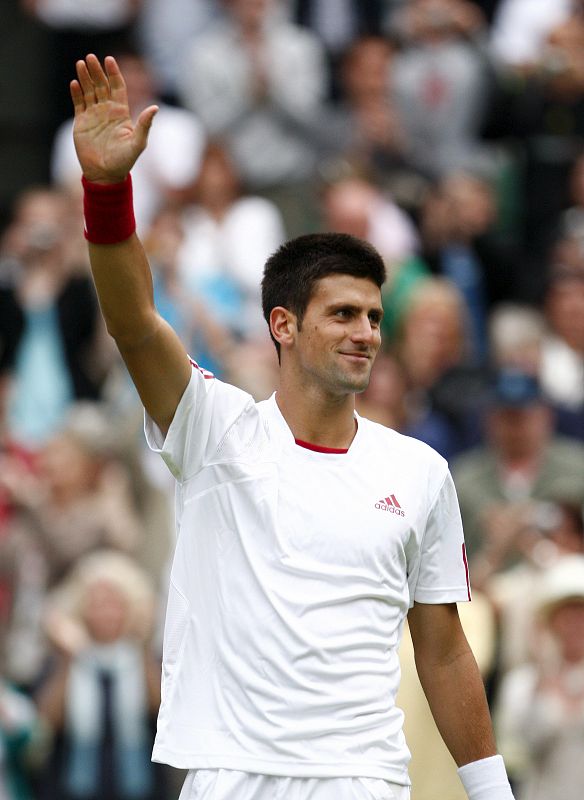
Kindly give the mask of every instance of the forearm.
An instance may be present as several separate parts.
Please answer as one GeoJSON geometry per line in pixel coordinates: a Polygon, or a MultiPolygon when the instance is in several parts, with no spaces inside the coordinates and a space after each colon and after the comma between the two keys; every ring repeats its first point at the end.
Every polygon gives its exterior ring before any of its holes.
{"type": "Polygon", "coordinates": [[[466,646],[445,663],[435,663],[429,660],[417,660],[418,674],[436,724],[443,739],[458,766],[492,756],[497,752],[488,705],[481,676],[470,648],[466,646]]]}
{"type": "Polygon", "coordinates": [[[103,316],[109,333],[121,347],[132,347],[153,335],[159,322],[154,304],[151,272],[142,246],[136,235],[132,234],[129,238],[119,243],[106,245],[89,243],[89,253],[92,272],[103,316]]]}

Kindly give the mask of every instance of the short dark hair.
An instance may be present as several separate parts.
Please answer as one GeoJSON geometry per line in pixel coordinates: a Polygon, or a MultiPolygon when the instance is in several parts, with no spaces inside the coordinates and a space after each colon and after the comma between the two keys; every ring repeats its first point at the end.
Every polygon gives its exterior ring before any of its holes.
{"type": "MultiPolygon", "coordinates": [[[[380,255],[372,245],[356,237],[341,233],[318,233],[299,236],[283,244],[266,262],[262,283],[262,305],[264,317],[269,326],[270,313],[276,306],[282,306],[295,314],[300,325],[318,280],[333,274],[343,274],[372,280],[380,289],[386,278],[385,265],[380,255]]],[[[274,340],[270,328],[270,334],[279,354],[279,343],[274,340]]]]}

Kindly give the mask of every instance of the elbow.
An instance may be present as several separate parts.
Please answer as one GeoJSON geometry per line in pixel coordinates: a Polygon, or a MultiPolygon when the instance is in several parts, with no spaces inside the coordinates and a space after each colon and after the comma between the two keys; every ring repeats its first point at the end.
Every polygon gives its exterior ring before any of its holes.
{"type": "Polygon", "coordinates": [[[150,312],[140,315],[130,315],[115,317],[104,316],[107,333],[112,337],[120,351],[124,351],[136,349],[149,340],[155,335],[159,328],[161,320],[154,308],[150,312]]]}

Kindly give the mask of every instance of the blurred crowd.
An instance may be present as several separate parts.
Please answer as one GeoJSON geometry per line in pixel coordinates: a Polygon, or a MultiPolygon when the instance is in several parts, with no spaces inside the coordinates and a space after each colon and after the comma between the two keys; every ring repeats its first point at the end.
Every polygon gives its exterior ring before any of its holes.
{"type": "MultiPolygon", "coordinates": [[[[152,264],[156,304],[198,363],[261,400],[274,392],[278,364],[260,310],[259,286],[264,260],[288,237],[314,231],[343,231],[371,241],[386,260],[384,343],[366,392],[358,398],[358,412],[430,444],[448,459],[459,493],[474,599],[461,613],[484,677],[500,745],[519,800],[581,800],[584,783],[584,438],[584,0],[99,0],[21,0],[22,10],[42,26],[51,44],[53,138],[49,185],[28,187],[16,197],[0,240],[0,800],[171,800],[181,777],[149,762],[159,692],[161,631],[173,537],[172,479],[143,445],[141,406],[100,318],[83,236],[80,174],[74,151],[68,88],[76,59],[90,52],[115,55],[126,79],[133,115],[154,101],[159,105],[148,148],[133,171],[138,229],[152,264]]],[[[412,800],[456,800],[465,796],[422,702],[406,635],[402,655],[404,679],[400,698],[414,752],[412,800]]]]}

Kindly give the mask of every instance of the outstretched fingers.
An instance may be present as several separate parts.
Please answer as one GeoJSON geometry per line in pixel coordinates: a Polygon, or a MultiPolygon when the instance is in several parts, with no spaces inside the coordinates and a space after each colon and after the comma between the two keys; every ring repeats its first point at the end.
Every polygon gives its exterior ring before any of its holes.
{"type": "Polygon", "coordinates": [[[76,115],[81,112],[85,111],[86,107],[82,89],[78,81],[73,79],[70,83],[70,92],[74,107],[74,111],[76,115]]]}
{"type": "Polygon", "coordinates": [[[108,80],[112,99],[125,105],[128,104],[126,84],[115,58],[111,56],[107,56],[104,61],[105,69],[108,80]]]}
{"type": "Polygon", "coordinates": [[[95,104],[97,100],[94,85],[90,75],[85,60],[78,60],[76,63],[77,78],[83,93],[83,97],[86,107],[95,104]]]}
{"type": "Polygon", "coordinates": [[[88,73],[92,81],[97,101],[106,101],[110,99],[110,85],[105,73],[97,57],[93,54],[89,54],[86,58],[85,62],[87,67],[88,73]]]}

